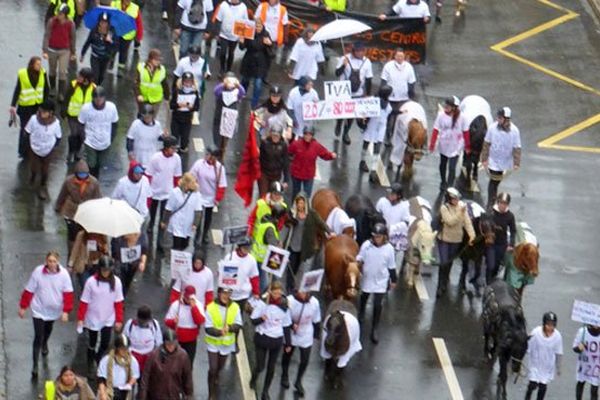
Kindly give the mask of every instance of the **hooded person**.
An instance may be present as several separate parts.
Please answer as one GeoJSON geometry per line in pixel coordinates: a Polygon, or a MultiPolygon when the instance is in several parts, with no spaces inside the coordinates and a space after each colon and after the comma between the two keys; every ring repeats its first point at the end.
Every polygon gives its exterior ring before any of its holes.
{"type": "Polygon", "coordinates": [[[215,109],[213,121],[213,142],[216,147],[220,149],[221,154],[220,161],[222,161],[224,156],[228,141],[237,131],[238,114],[237,110],[240,102],[246,95],[246,91],[233,72],[227,72],[224,76],[223,81],[215,86],[214,90],[215,100],[215,109]],[[223,119],[228,120],[227,124],[222,123],[223,119]]]}
{"type": "Polygon", "coordinates": [[[171,290],[169,302],[171,303],[180,298],[181,292],[186,286],[190,285],[195,288],[197,296],[201,299],[203,299],[205,307],[213,301],[214,293],[214,284],[213,273],[210,268],[206,266],[204,252],[198,251],[194,253],[192,260],[192,270],[184,278],[180,276],[174,282],[171,290]]]}
{"type": "Polygon", "coordinates": [[[186,71],[178,78],[175,81],[170,102],[170,109],[172,110],[171,127],[171,134],[179,140],[180,149],[180,153],[187,153],[189,144],[189,140],[193,118],[193,114],[199,110],[200,106],[200,95],[197,83],[192,72],[186,71]]]}
{"type": "Polygon", "coordinates": [[[140,377],[140,370],[139,365],[135,357],[133,357],[129,350],[129,342],[126,336],[122,334],[118,334],[114,340],[113,349],[100,360],[97,373],[98,385],[98,399],[125,400],[130,399],[133,393],[133,388],[140,377]]]}
{"type": "Polygon", "coordinates": [[[133,121],[127,132],[126,147],[128,154],[129,160],[136,160],[146,168],[149,161],[153,154],[155,154],[159,147],[159,138],[167,136],[167,132],[163,130],[160,122],[155,117],[155,111],[151,104],[145,103],[140,106],[140,117],[133,121]]]}
{"type": "Polygon", "coordinates": [[[359,167],[362,172],[367,172],[371,171],[370,178],[371,181],[376,181],[377,177],[376,172],[377,166],[381,149],[381,144],[386,137],[387,123],[388,118],[392,110],[389,100],[390,95],[392,94],[393,88],[387,84],[380,87],[377,96],[379,98],[381,110],[379,116],[370,118],[361,123],[359,119],[357,123],[362,130],[363,138],[363,142],[361,154],[361,161],[359,167]],[[371,143],[373,144],[373,151],[369,165],[367,164],[366,160],[368,148],[371,143]]]}
{"type": "Polygon", "coordinates": [[[254,111],[255,115],[254,123],[256,131],[260,133],[261,140],[264,140],[270,129],[270,125],[277,124],[284,127],[284,138],[288,139],[291,138],[291,133],[293,125],[292,119],[288,114],[288,110],[283,98],[283,91],[280,86],[274,85],[270,89],[269,94],[269,98],[254,111]]]}
{"type": "Polygon", "coordinates": [[[318,102],[320,97],[314,88],[314,80],[307,76],[302,76],[298,81],[298,85],[290,90],[286,104],[293,122],[293,133],[294,137],[302,137],[305,124],[303,116],[303,103],[318,102]]]}
{"type": "Polygon", "coordinates": [[[111,196],[113,199],[124,200],[145,219],[149,216],[149,204],[151,203],[152,193],[149,180],[144,174],[145,168],[137,161],[133,159],[130,163],[127,175],[120,178],[111,196]]]}

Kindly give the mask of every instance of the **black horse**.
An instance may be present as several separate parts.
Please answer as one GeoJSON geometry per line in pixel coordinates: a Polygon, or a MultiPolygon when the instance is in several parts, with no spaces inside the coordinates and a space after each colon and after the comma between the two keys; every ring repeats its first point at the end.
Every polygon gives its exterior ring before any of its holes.
{"type": "Polygon", "coordinates": [[[508,363],[511,362],[512,372],[518,374],[521,368],[522,360],[526,353],[528,342],[528,335],[526,329],[526,323],[520,303],[520,296],[516,290],[502,280],[497,279],[486,287],[483,298],[483,307],[482,316],[484,339],[484,356],[492,361],[498,359],[500,367],[497,382],[496,400],[507,400],[506,389],[508,363]]]}
{"type": "Polygon", "coordinates": [[[483,146],[485,135],[487,131],[487,122],[484,116],[478,115],[471,123],[469,127],[470,141],[470,146],[471,150],[470,154],[464,153],[463,158],[463,165],[466,170],[466,174],[465,178],[468,186],[469,187],[471,180],[477,181],[478,177],[478,170],[477,166],[483,146]]]}
{"type": "Polygon", "coordinates": [[[375,208],[372,202],[368,197],[361,194],[356,194],[349,197],[345,204],[344,208],[349,217],[354,218],[357,226],[356,239],[359,245],[370,238],[373,226],[377,223],[381,222],[385,224],[385,221],[383,217],[375,208]]]}

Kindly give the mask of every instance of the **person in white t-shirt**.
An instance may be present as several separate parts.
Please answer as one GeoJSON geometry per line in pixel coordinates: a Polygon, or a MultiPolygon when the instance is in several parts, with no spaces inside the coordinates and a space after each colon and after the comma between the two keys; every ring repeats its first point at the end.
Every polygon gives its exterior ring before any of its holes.
{"type": "MultiPolygon", "coordinates": [[[[232,294],[232,299],[238,303],[244,311],[246,308],[246,304],[250,299],[257,300],[260,298],[260,288],[258,264],[254,256],[250,253],[251,249],[252,241],[251,237],[245,237],[236,243],[236,249],[226,256],[222,261],[221,265],[233,265],[238,267],[237,278],[237,283],[232,294]]],[[[219,270],[219,277],[218,281],[222,281],[223,273],[221,266],[219,270]]]]}
{"type": "Polygon", "coordinates": [[[214,278],[213,273],[209,267],[205,265],[205,258],[202,252],[198,251],[194,253],[192,260],[192,270],[183,276],[179,276],[174,282],[170,292],[169,305],[180,298],[184,287],[188,286],[192,286],[195,288],[197,297],[203,300],[205,307],[212,302],[214,297],[214,278]]]}
{"type": "Polygon", "coordinates": [[[162,331],[158,321],[152,317],[152,311],[148,305],[143,305],[138,308],[136,318],[131,318],[124,324],[123,334],[128,338],[130,345],[130,351],[137,361],[139,365],[140,373],[143,373],[146,361],[153,350],[158,347],[163,343],[162,331]]]}
{"type": "Polygon", "coordinates": [[[175,28],[173,31],[173,36],[179,39],[180,48],[179,59],[188,55],[188,49],[192,46],[200,46],[203,39],[208,39],[210,35],[206,30],[209,22],[212,17],[213,8],[213,4],[212,0],[178,0],[176,12],[174,20],[175,22],[175,28]]]}
{"type": "Polygon", "coordinates": [[[60,122],[55,116],[55,104],[51,101],[46,101],[40,105],[36,114],[28,122],[25,128],[25,133],[29,136],[30,176],[30,184],[34,184],[38,174],[41,178],[38,193],[39,198],[43,200],[47,200],[49,196],[47,187],[48,173],[50,161],[50,157],[53,150],[59,143],[62,136],[62,132],[60,122]]]}
{"type": "Polygon", "coordinates": [[[151,235],[154,227],[157,212],[159,209],[159,221],[162,220],[166,203],[172,188],[176,187],[182,174],[182,166],[180,156],[176,153],[177,145],[177,139],[171,136],[168,136],[163,139],[163,149],[152,156],[145,172],[150,181],[152,192],[152,199],[150,207],[150,221],[146,231],[151,235]]]}
{"type": "Polygon", "coordinates": [[[490,178],[488,186],[488,207],[491,207],[495,201],[499,185],[503,178],[505,171],[520,169],[521,155],[521,143],[520,132],[517,126],[511,122],[512,112],[509,107],[503,107],[497,113],[497,121],[490,126],[485,136],[481,156],[482,165],[489,171],[490,178]]]}
{"type": "Polygon", "coordinates": [[[529,336],[527,353],[529,357],[528,368],[529,372],[528,376],[529,382],[524,400],[531,400],[534,391],[537,389],[537,400],[543,400],[547,390],[547,386],[550,381],[554,379],[554,374],[561,375],[561,360],[563,353],[563,345],[561,333],[556,329],[557,321],[556,313],[548,312],[543,315],[543,324],[533,329],[529,336]]]}
{"type": "Polygon", "coordinates": [[[382,214],[387,226],[390,227],[399,223],[409,223],[410,216],[409,205],[408,201],[403,200],[402,187],[400,183],[394,182],[387,190],[387,195],[378,200],[375,207],[378,212],[382,214]]]}
{"type": "Polygon", "coordinates": [[[239,0],[224,0],[218,6],[215,20],[220,23],[219,32],[219,37],[218,41],[220,49],[220,53],[219,57],[220,63],[220,73],[222,74],[231,71],[235,52],[239,40],[238,36],[233,33],[233,28],[236,21],[248,21],[248,10],[246,5],[239,0]]]}
{"type": "Polygon", "coordinates": [[[314,29],[309,27],[304,30],[301,37],[297,39],[292,49],[289,59],[293,66],[292,72],[287,75],[296,81],[296,85],[299,85],[301,77],[307,76],[313,80],[317,80],[317,75],[320,63],[324,63],[325,59],[322,46],[320,42],[314,42],[310,40],[314,34],[314,29]]]}
{"type": "MultiPolygon", "coordinates": [[[[345,55],[339,58],[335,71],[335,75],[342,81],[349,80],[351,85],[351,96],[354,98],[370,96],[371,92],[373,73],[371,61],[366,56],[366,50],[365,45],[361,42],[354,42],[351,53],[345,55]]],[[[351,142],[349,134],[354,119],[339,119],[336,121],[335,134],[338,138],[342,132],[342,126],[344,127],[343,132],[343,143],[350,146],[351,142]]]]}
{"type": "Polygon", "coordinates": [[[68,314],[73,308],[73,286],[68,271],[59,264],[59,253],[51,250],[46,256],[45,264],[39,266],[35,268],[22,293],[19,305],[19,317],[24,318],[27,308],[31,305],[34,330],[33,351],[33,359],[32,378],[38,377],[38,362],[40,350],[45,359],[49,353],[48,344],[54,322],[60,318],[64,322],[68,322],[68,314]]]}
{"type": "Polygon", "coordinates": [[[136,358],[131,354],[127,337],[121,333],[115,337],[113,348],[108,354],[103,357],[99,363],[97,372],[98,386],[98,399],[103,400],[126,400],[132,397],[133,388],[140,377],[140,367],[136,358]]]}
{"type": "Polygon", "coordinates": [[[402,19],[424,18],[423,19],[426,24],[430,21],[430,12],[428,3],[424,0],[399,0],[392,8],[390,12],[386,14],[380,14],[379,17],[380,20],[384,20],[388,17],[394,16],[398,16],[402,19]]]}
{"type": "Polygon", "coordinates": [[[119,117],[117,109],[114,103],[106,100],[106,95],[103,87],[97,86],[94,90],[92,96],[92,102],[83,105],[78,118],[80,123],[83,124],[85,136],[84,145],[84,157],[90,169],[90,173],[95,177],[99,179],[100,170],[104,166],[109,147],[117,132],[117,124],[119,117]]]}
{"type": "Polygon", "coordinates": [[[289,366],[294,351],[297,347],[300,352],[300,361],[294,385],[296,393],[302,398],[305,393],[302,383],[302,377],[307,369],[314,340],[318,340],[320,335],[321,312],[318,299],[310,294],[310,292],[303,292],[299,290],[293,295],[289,295],[287,298],[288,305],[292,322],[291,344],[292,348],[290,352],[284,352],[282,356],[282,365],[281,386],[287,389],[290,385],[288,374],[289,366]]]}
{"type": "Polygon", "coordinates": [[[434,123],[429,149],[430,153],[434,151],[439,135],[439,141],[438,150],[440,154],[440,159],[439,168],[441,180],[440,187],[441,191],[453,186],[456,174],[456,166],[458,159],[460,153],[464,150],[466,154],[470,154],[470,142],[469,127],[459,108],[460,102],[456,95],[446,99],[443,108],[438,114],[434,123]]]}
{"type": "Polygon", "coordinates": [[[289,93],[286,106],[291,115],[293,122],[293,136],[299,138],[303,137],[303,133],[305,124],[303,116],[303,102],[319,102],[319,96],[315,89],[313,80],[308,76],[302,76],[297,80],[297,84],[289,93]]]}
{"type": "Polygon", "coordinates": [[[146,219],[149,213],[148,205],[151,201],[152,197],[152,190],[148,178],[144,174],[144,168],[136,161],[131,161],[129,167],[128,174],[119,179],[111,196],[113,199],[124,200],[133,208],[145,219],[146,219]]]}
{"type": "Polygon", "coordinates": [[[574,352],[578,354],[576,378],[577,382],[576,387],[576,400],[583,400],[584,387],[586,382],[590,384],[590,398],[593,400],[598,400],[598,388],[600,384],[600,326],[589,325],[585,325],[578,330],[573,341],[572,347],[574,352]]]}
{"type": "Polygon", "coordinates": [[[192,367],[194,362],[197,344],[197,340],[200,330],[201,325],[205,322],[204,306],[200,300],[196,298],[195,288],[189,285],[184,288],[181,298],[171,304],[165,316],[165,324],[171,329],[175,330],[179,344],[188,354],[192,367]]]}
{"type": "Polygon", "coordinates": [[[135,119],[132,123],[127,133],[126,144],[129,160],[136,160],[146,169],[150,158],[155,154],[159,147],[159,138],[168,134],[163,129],[159,121],[155,120],[154,108],[150,104],[144,103],[141,107],[141,118],[135,119]]]}
{"type": "Polygon", "coordinates": [[[198,191],[198,184],[192,174],[188,172],[184,173],[177,187],[171,190],[167,202],[162,220],[160,226],[168,232],[173,235],[173,241],[172,250],[184,251],[188,246],[190,237],[192,237],[199,226],[202,216],[203,200],[201,195],[198,191]]]}
{"type": "Polygon", "coordinates": [[[378,177],[376,171],[380,157],[381,144],[387,136],[388,118],[392,112],[392,108],[389,101],[389,97],[393,90],[391,86],[384,84],[379,88],[377,96],[380,103],[380,111],[379,116],[368,118],[366,122],[359,120],[358,124],[362,131],[362,137],[363,141],[359,169],[363,172],[370,172],[369,179],[372,182],[378,182],[378,177]],[[366,161],[369,145],[373,143],[373,150],[370,162],[370,168],[366,161]]]}
{"type": "Polygon", "coordinates": [[[176,87],[178,78],[183,78],[184,73],[188,72],[192,73],[195,79],[195,87],[198,89],[200,98],[202,97],[204,93],[205,81],[210,79],[211,75],[209,64],[202,56],[201,46],[194,45],[189,48],[187,56],[180,58],[173,72],[174,77],[173,82],[173,87],[176,87]]]}

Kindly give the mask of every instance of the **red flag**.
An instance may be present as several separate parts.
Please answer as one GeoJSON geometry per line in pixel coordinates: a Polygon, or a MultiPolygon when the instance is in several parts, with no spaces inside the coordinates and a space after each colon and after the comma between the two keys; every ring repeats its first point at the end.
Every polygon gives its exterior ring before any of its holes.
{"type": "Polygon", "coordinates": [[[242,161],[239,167],[235,187],[235,191],[244,201],[244,206],[248,207],[252,202],[254,183],[260,178],[261,174],[259,156],[259,149],[257,143],[256,134],[254,124],[254,113],[252,112],[250,117],[248,134],[244,150],[242,157],[242,161]]]}

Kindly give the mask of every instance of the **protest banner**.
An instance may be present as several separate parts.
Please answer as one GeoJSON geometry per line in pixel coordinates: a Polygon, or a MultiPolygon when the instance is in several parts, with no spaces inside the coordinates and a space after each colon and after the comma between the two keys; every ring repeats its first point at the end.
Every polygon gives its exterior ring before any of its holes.
{"type": "Polygon", "coordinates": [[[596,326],[600,326],[600,305],[586,302],[578,300],[574,300],[571,317],[573,321],[596,326]]]}
{"type": "Polygon", "coordinates": [[[379,98],[375,97],[366,97],[364,98],[358,98],[343,100],[326,100],[315,102],[303,102],[303,117],[305,121],[318,120],[345,119],[363,118],[378,117],[381,111],[379,98]]]}
{"type": "Polygon", "coordinates": [[[170,265],[171,269],[171,278],[176,279],[180,278],[180,279],[184,280],[192,270],[192,254],[184,251],[171,250],[171,261],[170,265]]]}
{"type": "Polygon", "coordinates": [[[218,287],[224,287],[233,289],[237,288],[239,283],[238,279],[239,273],[239,266],[237,261],[233,260],[224,259],[219,262],[219,272],[218,287]]]}
{"type": "Polygon", "coordinates": [[[301,282],[298,289],[302,292],[320,291],[322,281],[324,274],[324,269],[317,269],[319,270],[310,271],[303,274],[301,282]]]}
{"type": "Polygon", "coordinates": [[[222,246],[229,245],[234,245],[236,244],[247,235],[248,227],[247,225],[239,225],[241,226],[227,227],[223,229],[223,239],[222,246]]]}
{"type": "Polygon", "coordinates": [[[240,38],[248,39],[249,40],[253,40],[255,36],[255,22],[248,20],[235,20],[232,30],[232,33],[240,38]]]}
{"type": "Polygon", "coordinates": [[[261,266],[261,269],[278,277],[281,278],[283,274],[288,263],[290,252],[283,249],[275,246],[269,245],[266,255],[261,266]]]}
{"type": "Polygon", "coordinates": [[[349,80],[345,80],[341,81],[324,81],[324,90],[325,100],[332,100],[351,99],[351,84],[349,80]]]}
{"type": "Polygon", "coordinates": [[[220,135],[228,138],[232,138],[235,133],[237,125],[238,115],[238,111],[227,107],[223,107],[222,112],[219,131],[220,135]]]}

